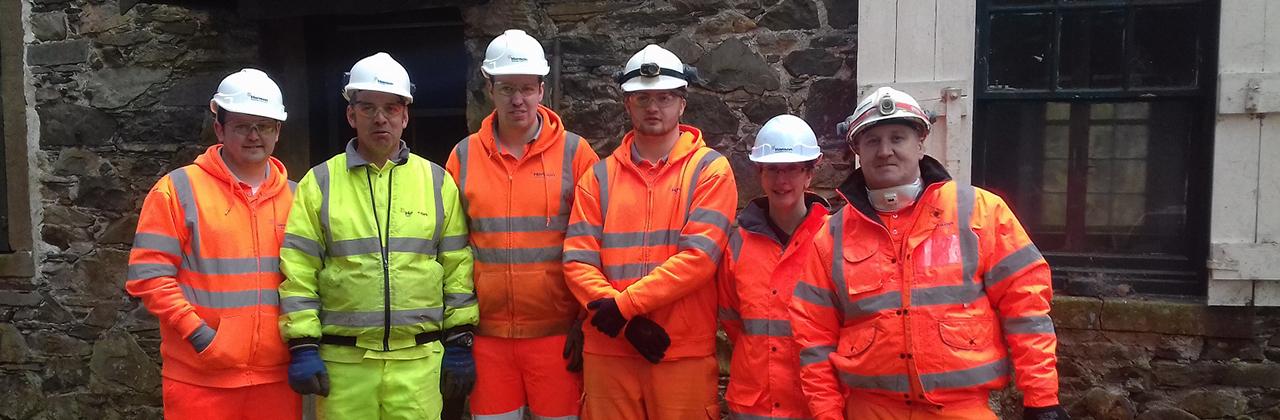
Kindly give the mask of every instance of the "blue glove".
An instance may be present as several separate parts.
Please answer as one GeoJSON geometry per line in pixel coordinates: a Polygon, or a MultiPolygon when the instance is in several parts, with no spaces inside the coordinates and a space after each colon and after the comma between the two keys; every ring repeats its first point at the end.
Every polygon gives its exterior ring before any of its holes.
{"type": "Polygon", "coordinates": [[[475,363],[470,345],[454,342],[446,342],[445,347],[445,353],[443,357],[440,388],[442,396],[445,400],[454,399],[465,399],[470,393],[476,381],[475,363]]]}
{"type": "Polygon", "coordinates": [[[315,394],[326,398],[329,393],[329,380],[324,363],[319,357],[317,348],[313,346],[306,346],[291,351],[291,359],[288,369],[289,384],[294,391],[302,395],[315,394]]]}
{"type": "Polygon", "coordinates": [[[587,309],[595,311],[591,319],[591,324],[596,327],[599,331],[611,337],[617,337],[628,321],[621,313],[614,298],[602,298],[591,302],[587,305],[587,309]]]}
{"type": "Polygon", "coordinates": [[[1024,420],[1069,420],[1070,418],[1066,411],[1059,405],[1052,405],[1054,406],[1042,407],[1024,407],[1024,420]]]}

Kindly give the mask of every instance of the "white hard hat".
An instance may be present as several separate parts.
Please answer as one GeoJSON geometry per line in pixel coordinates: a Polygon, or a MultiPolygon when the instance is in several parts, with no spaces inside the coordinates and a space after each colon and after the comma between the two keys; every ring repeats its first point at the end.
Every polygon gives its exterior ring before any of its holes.
{"type": "Polygon", "coordinates": [[[932,127],[929,117],[914,98],[905,93],[889,87],[880,87],[862,100],[856,108],[854,113],[837,125],[837,133],[842,136],[848,141],[853,141],[860,132],[878,122],[896,119],[904,119],[916,126],[920,131],[921,137],[926,137],[932,127]]]}
{"type": "Polygon", "coordinates": [[[781,163],[804,162],[815,160],[821,156],[821,151],[815,133],[805,121],[793,115],[784,114],[773,117],[762,126],[757,135],[754,145],[751,150],[750,160],[759,163],[781,163]]]}
{"type": "Polygon", "coordinates": [[[629,59],[621,73],[615,76],[623,91],[628,92],[644,90],[665,90],[681,88],[688,86],[690,80],[696,78],[696,74],[692,68],[685,66],[675,54],[656,45],[650,44],[635,54],[629,59]]]}
{"type": "Polygon", "coordinates": [[[486,50],[484,62],[481,68],[482,72],[488,76],[509,75],[531,75],[544,76],[548,74],[549,68],[542,45],[538,41],[521,30],[515,29],[510,29],[491,41],[486,50]]]}
{"type": "Polygon", "coordinates": [[[277,84],[262,71],[250,68],[245,68],[224,78],[219,85],[216,92],[210,102],[210,110],[217,114],[219,108],[232,112],[259,116],[274,119],[280,121],[285,121],[287,117],[281,91],[277,84]]]}
{"type": "Polygon", "coordinates": [[[347,74],[347,81],[342,92],[344,98],[350,101],[352,97],[353,91],[362,90],[385,92],[403,97],[411,104],[413,100],[412,95],[414,88],[404,67],[385,52],[380,52],[356,62],[347,74]]]}

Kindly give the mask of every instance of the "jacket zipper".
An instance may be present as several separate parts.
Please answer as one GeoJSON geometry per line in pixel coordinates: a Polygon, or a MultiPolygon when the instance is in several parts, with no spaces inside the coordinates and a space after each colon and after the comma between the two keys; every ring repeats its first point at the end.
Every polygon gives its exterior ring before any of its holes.
{"type": "Polygon", "coordinates": [[[391,186],[395,167],[389,169],[390,175],[388,183],[387,221],[388,225],[386,230],[387,234],[386,242],[384,242],[383,231],[378,220],[375,195],[370,173],[370,168],[366,167],[366,178],[369,187],[371,202],[371,210],[373,214],[379,242],[384,283],[384,301],[383,305],[384,319],[383,344],[383,351],[389,351],[389,338],[391,325],[390,292],[388,246],[390,231],[391,186]]]}

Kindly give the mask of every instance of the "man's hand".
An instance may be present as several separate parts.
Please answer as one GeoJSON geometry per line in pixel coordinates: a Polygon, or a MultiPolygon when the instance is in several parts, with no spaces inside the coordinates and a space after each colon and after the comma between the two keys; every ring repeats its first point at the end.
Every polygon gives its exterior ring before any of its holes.
{"type": "Polygon", "coordinates": [[[471,345],[453,340],[444,344],[445,352],[442,364],[440,391],[445,400],[456,399],[465,399],[471,392],[476,380],[475,362],[472,353],[471,345]]]}
{"type": "Polygon", "coordinates": [[[1023,416],[1024,420],[1069,420],[1070,418],[1065,410],[1059,405],[1052,405],[1054,406],[1042,407],[1024,407],[1024,412],[1023,416]]]}
{"type": "Polygon", "coordinates": [[[303,395],[314,394],[327,397],[329,393],[329,379],[324,363],[318,355],[317,346],[306,346],[295,350],[291,350],[291,359],[288,369],[289,385],[296,392],[303,395]]]}
{"type": "Polygon", "coordinates": [[[590,302],[587,306],[588,309],[595,311],[590,323],[600,331],[610,337],[617,337],[623,327],[627,324],[627,320],[620,312],[614,299],[612,298],[604,298],[590,302]]]}
{"type": "Polygon", "coordinates": [[[584,338],[582,329],[583,319],[578,319],[573,324],[567,334],[562,356],[567,362],[566,369],[571,372],[581,372],[583,360],[583,354],[582,356],[584,338]]]}
{"type": "Polygon", "coordinates": [[[655,322],[643,316],[635,316],[626,327],[625,335],[627,339],[640,354],[651,363],[656,364],[661,361],[670,345],[670,338],[664,328],[655,322]]]}

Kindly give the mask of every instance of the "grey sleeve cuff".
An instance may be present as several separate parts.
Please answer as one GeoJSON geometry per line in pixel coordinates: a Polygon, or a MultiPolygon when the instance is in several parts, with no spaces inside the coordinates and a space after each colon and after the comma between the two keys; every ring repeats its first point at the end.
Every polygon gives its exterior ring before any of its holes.
{"type": "Polygon", "coordinates": [[[200,327],[191,334],[187,339],[191,344],[197,353],[203,352],[211,343],[216,335],[216,331],[207,325],[202,323],[200,327]]]}

